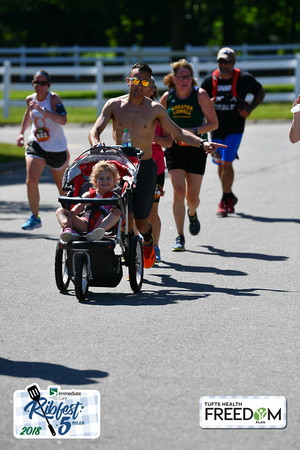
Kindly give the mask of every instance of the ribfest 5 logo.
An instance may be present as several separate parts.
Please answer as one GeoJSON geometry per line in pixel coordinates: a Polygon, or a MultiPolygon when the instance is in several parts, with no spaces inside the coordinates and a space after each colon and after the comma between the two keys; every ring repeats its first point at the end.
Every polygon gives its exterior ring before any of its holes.
{"type": "Polygon", "coordinates": [[[14,437],[19,438],[57,438],[61,439],[66,438],[90,438],[94,439],[100,437],[100,393],[95,390],[61,390],[59,386],[50,386],[45,390],[41,390],[37,384],[27,386],[25,390],[19,390],[14,392],[14,437]]]}

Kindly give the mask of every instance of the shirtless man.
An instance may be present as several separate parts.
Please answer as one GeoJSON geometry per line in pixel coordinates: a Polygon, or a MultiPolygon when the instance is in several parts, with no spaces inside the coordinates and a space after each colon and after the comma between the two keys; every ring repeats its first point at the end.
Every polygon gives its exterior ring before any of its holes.
{"type": "Polygon", "coordinates": [[[108,100],[104,106],[100,115],[89,133],[89,139],[91,146],[97,146],[100,142],[100,135],[112,119],[116,142],[117,146],[122,144],[122,137],[125,127],[129,130],[132,146],[141,149],[145,153],[142,157],[135,190],[133,204],[133,211],[130,215],[129,222],[129,229],[132,229],[133,217],[134,217],[137,228],[143,237],[144,267],[149,269],[155,262],[155,253],[152,235],[152,227],[148,219],[153,202],[156,184],[157,172],[156,164],[152,157],[152,142],[155,130],[156,122],[159,121],[162,128],[172,134],[173,138],[194,146],[207,153],[214,153],[218,147],[226,147],[226,146],[207,141],[179,127],[170,119],[166,109],[160,104],[144,96],[148,90],[151,79],[152,70],[147,64],[138,63],[133,65],[127,83],[130,94],[108,100]]]}

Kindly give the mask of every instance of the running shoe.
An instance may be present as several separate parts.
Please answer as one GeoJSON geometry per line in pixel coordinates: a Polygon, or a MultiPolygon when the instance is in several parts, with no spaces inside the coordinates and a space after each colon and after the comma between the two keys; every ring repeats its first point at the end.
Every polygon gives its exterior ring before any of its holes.
{"type": "Polygon", "coordinates": [[[105,230],[102,228],[97,228],[95,229],[86,235],[86,239],[91,242],[92,241],[99,241],[103,238],[105,234],[105,230]]]}
{"type": "Polygon", "coordinates": [[[221,217],[226,217],[228,213],[228,206],[227,202],[223,201],[222,200],[219,204],[219,207],[217,211],[217,215],[221,217]]]}
{"type": "Polygon", "coordinates": [[[220,165],[220,164],[222,160],[221,161],[221,156],[219,155],[217,151],[215,151],[215,152],[211,154],[214,163],[220,165]]]}
{"type": "Polygon", "coordinates": [[[233,197],[228,198],[228,203],[227,210],[228,208],[228,213],[234,213],[235,211],[234,207],[238,200],[237,197],[236,198],[233,193],[233,196],[233,197]]]}
{"type": "Polygon", "coordinates": [[[77,233],[72,229],[68,227],[64,230],[62,232],[60,236],[60,240],[63,242],[70,242],[75,240],[79,238],[79,234],[77,233]]]}
{"type": "Polygon", "coordinates": [[[188,209],[187,213],[189,220],[189,230],[190,234],[195,235],[199,234],[201,226],[197,216],[197,213],[195,212],[194,216],[190,216],[189,214],[189,210],[188,209]]]}
{"type": "Polygon", "coordinates": [[[143,244],[143,250],[144,268],[146,268],[147,269],[152,267],[154,264],[156,259],[156,255],[153,243],[153,236],[152,239],[151,243],[147,245],[143,244]]]}
{"type": "Polygon", "coordinates": [[[184,251],[185,249],[185,239],[183,235],[178,235],[175,240],[175,242],[172,248],[172,251],[184,251]]]}
{"type": "Polygon", "coordinates": [[[161,262],[161,258],[160,251],[159,247],[158,247],[154,245],[154,248],[156,256],[156,262],[161,262]]]}
{"type": "Polygon", "coordinates": [[[33,214],[32,214],[26,222],[22,225],[22,229],[25,230],[32,230],[36,228],[40,228],[42,225],[41,220],[39,215],[37,219],[33,214]]]}

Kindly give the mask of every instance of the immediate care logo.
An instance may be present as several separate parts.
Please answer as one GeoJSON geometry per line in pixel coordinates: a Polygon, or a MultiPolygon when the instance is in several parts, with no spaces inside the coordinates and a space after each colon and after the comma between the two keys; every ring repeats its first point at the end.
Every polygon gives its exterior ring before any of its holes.
{"type": "Polygon", "coordinates": [[[25,389],[14,392],[14,436],[20,439],[37,438],[78,439],[94,439],[100,437],[100,392],[93,390],[61,390],[59,386],[49,386],[47,390],[41,390],[37,384],[33,384],[25,389]]]}
{"type": "Polygon", "coordinates": [[[286,425],[286,399],[283,397],[251,397],[245,396],[241,397],[233,396],[213,396],[209,397],[200,397],[200,426],[203,428],[284,428],[286,425]]]}

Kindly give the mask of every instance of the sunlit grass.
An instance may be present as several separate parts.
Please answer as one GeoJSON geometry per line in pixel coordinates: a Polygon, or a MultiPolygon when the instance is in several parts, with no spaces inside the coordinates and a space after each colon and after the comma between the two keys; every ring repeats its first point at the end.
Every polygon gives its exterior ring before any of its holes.
{"type": "Polygon", "coordinates": [[[0,143],[0,164],[11,162],[14,162],[20,160],[24,160],[24,147],[21,148],[16,145],[12,144],[4,143],[0,143]]]}

